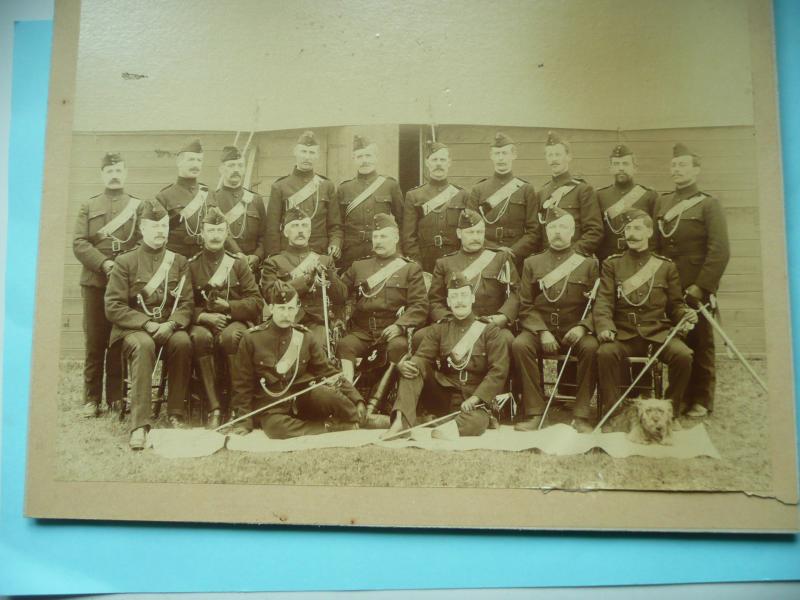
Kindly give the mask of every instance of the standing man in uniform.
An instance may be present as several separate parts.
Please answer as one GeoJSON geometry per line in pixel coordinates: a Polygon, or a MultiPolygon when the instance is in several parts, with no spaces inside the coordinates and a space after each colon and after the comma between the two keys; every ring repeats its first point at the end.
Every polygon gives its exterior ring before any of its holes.
{"type": "MultiPolygon", "coordinates": [[[[234,414],[240,416],[307,388],[316,379],[334,376],[338,373],[326,356],[323,348],[305,327],[294,322],[300,305],[296,289],[277,279],[267,290],[265,296],[272,318],[264,323],[253,327],[244,334],[236,357],[237,369],[233,393],[234,414]]],[[[348,429],[358,429],[358,414],[365,411],[363,399],[349,381],[340,378],[337,384],[322,385],[296,398],[267,410],[260,418],[260,426],[269,438],[282,439],[348,429]]],[[[253,417],[235,426],[234,433],[248,433],[253,427],[253,417]]]]}
{"type": "Polygon", "coordinates": [[[224,354],[230,384],[237,368],[235,357],[241,337],[248,327],[260,322],[263,303],[255,278],[246,260],[225,250],[224,246],[229,230],[226,218],[217,207],[209,207],[204,216],[202,230],[204,249],[188,261],[194,295],[193,325],[188,329],[193,348],[194,363],[208,403],[209,414],[207,425],[208,429],[216,429],[221,423],[221,405],[217,394],[215,356],[219,350],[224,354]]]}
{"type": "Polygon", "coordinates": [[[500,339],[510,347],[514,337],[510,329],[517,319],[519,308],[519,276],[516,268],[506,253],[486,248],[485,242],[486,226],[483,218],[474,210],[466,209],[460,213],[456,233],[461,245],[461,249],[438,260],[434,269],[430,292],[430,321],[437,322],[452,316],[448,295],[447,281],[456,273],[460,273],[473,287],[473,302],[471,309],[478,317],[497,326],[500,339]]]}
{"type": "Polygon", "coordinates": [[[147,200],[142,203],[140,218],[142,242],[137,248],[117,257],[111,273],[105,296],[105,315],[113,325],[110,340],[110,346],[121,340],[123,360],[129,361],[130,393],[131,405],[129,446],[135,450],[143,449],[147,430],[151,427],[151,403],[152,377],[159,348],[163,348],[168,371],[167,404],[169,424],[173,427],[184,428],[184,404],[187,398],[191,369],[191,341],[185,330],[191,322],[193,306],[192,299],[192,287],[186,258],[166,248],[169,230],[169,216],[159,201],[147,200]]]}
{"type": "Polygon", "coordinates": [[[105,187],[104,192],[93,197],[81,205],[75,225],[73,241],[73,252],[82,265],[80,283],[83,302],[83,323],[85,346],[83,413],[85,417],[96,417],[100,412],[104,375],[105,371],[106,402],[110,405],[115,398],[115,391],[121,384],[120,356],[107,349],[112,325],[105,317],[104,296],[107,283],[117,255],[134,247],[139,238],[137,216],[140,200],[126,193],[124,187],[128,171],[123,158],[117,153],[105,153],[101,163],[101,178],[105,187]]]}
{"type": "Polygon", "coordinates": [[[432,273],[437,259],[458,249],[459,243],[456,233],[459,216],[466,206],[467,194],[463,189],[448,181],[448,173],[451,165],[450,150],[445,144],[437,142],[430,144],[426,164],[430,180],[425,184],[408,191],[405,198],[402,231],[403,248],[407,256],[420,263],[425,272],[432,273]]]}
{"type": "Polygon", "coordinates": [[[516,424],[515,429],[521,431],[538,430],[546,404],[538,361],[539,356],[562,354],[573,344],[578,361],[576,401],[573,410],[573,427],[580,433],[591,433],[590,402],[597,383],[597,370],[595,360],[598,343],[593,334],[594,329],[591,314],[582,319],[590,294],[599,275],[598,259],[584,256],[572,248],[570,242],[574,234],[575,225],[573,216],[563,209],[556,207],[549,211],[546,232],[549,248],[541,253],[527,258],[524,264],[520,295],[520,325],[522,332],[513,340],[512,349],[516,371],[521,380],[522,396],[526,419],[516,424]]]}
{"type": "MultiPolygon", "coordinates": [[[[697,316],[684,304],[677,268],[673,262],[650,252],[649,245],[653,232],[652,218],[641,209],[631,209],[624,214],[627,221],[624,232],[628,248],[624,253],[610,256],[603,263],[601,280],[593,315],[600,345],[597,352],[597,362],[599,377],[599,398],[604,412],[608,411],[620,396],[621,371],[625,357],[646,355],[651,344],[654,350],[664,343],[672,325],[676,325],[688,311],[692,313],[686,323],[684,332],[697,322],[697,316]]],[[[665,394],[672,400],[675,423],[680,426],[678,419],[692,368],[692,352],[678,335],[670,340],[659,358],[668,365],[669,386],[665,394]]]]}
{"type": "Polygon", "coordinates": [[[603,235],[603,228],[599,205],[593,187],[580,178],[572,176],[569,171],[572,156],[569,143],[550,131],[545,144],[545,159],[551,171],[551,177],[539,191],[540,206],[538,218],[543,227],[547,220],[548,210],[558,206],[573,215],[576,227],[575,235],[572,241],[577,251],[587,256],[594,254],[597,250],[603,235]]]}
{"type": "Polygon", "coordinates": [[[604,223],[604,235],[596,252],[600,261],[613,254],[620,253],[627,249],[624,236],[625,223],[622,214],[630,208],[642,209],[653,218],[655,205],[658,195],[656,191],[635,182],[634,178],[637,171],[637,163],[635,155],[625,144],[619,144],[613,148],[610,157],[610,172],[614,178],[613,184],[597,190],[597,198],[604,223]]]}
{"type": "MultiPolygon", "coordinates": [[[[699,190],[696,183],[700,170],[700,159],[683,144],[674,145],[671,166],[671,174],[676,186],[676,190],[658,197],[655,213],[658,227],[657,248],[675,262],[687,302],[692,306],[712,300],[712,308],[716,308],[715,294],[730,257],[730,250],[725,215],[719,200],[699,190]]],[[[688,416],[703,417],[713,410],[716,377],[715,362],[714,331],[709,322],[703,317],[687,337],[687,343],[695,354],[687,392],[688,416]]]]}
{"type": "Polygon", "coordinates": [[[346,299],[346,290],[336,275],[334,260],[331,256],[317,253],[309,248],[311,225],[311,218],[297,207],[286,212],[283,233],[288,243],[286,249],[275,255],[271,256],[263,263],[260,283],[264,295],[276,280],[284,281],[293,287],[298,293],[300,305],[296,321],[306,327],[322,348],[326,347],[325,310],[330,310],[331,303],[343,303],[346,299]],[[322,293],[322,285],[326,286],[329,304],[325,308],[322,293]]]}
{"type": "MultiPolygon", "coordinates": [[[[472,309],[475,299],[472,286],[467,278],[458,273],[451,273],[447,283],[447,300],[452,315],[431,326],[414,355],[403,360],[397,366],[401,375],[395,404],[392,411],[393,420],[385,438],[415,424],[418,401],[422,395],[435,412],[443,415],[460,408],[461,412],[456,416],[455,421],[460,436],[476,436],[484,433],[490,422],[490,409],[496,396],[503,392],[508,376],[510,358],[508,345],[503,341],[500,331],[493,323],[480,320],[472,309]]],[[[439,431],[433,429],[431,437],[439,437],[439,431]]]]}
{"type": "Polygon", "coordinates": [[[265,256],[264,241],[266,234],[266,213],[263,198],[244,187],[245,171],[246,167],[243,154],[234,146],[227,146],[223,148],[219,170],[222,180],[222,185],[214,194],[216,203],[223,214],[228,226],[229,245],[243,258],[254,273],[265,256]]]}
{"type": "Polygon", "coordinates": [[[292,173],[276,180],[272,185],[267,211],[267,235],[265,245],[267,256],[276,254],[286,246],[286,240],[281,234],[281,226],[284,221],[284,213],[293,208],[299,208],[309,215],[312,221],[312,230],[309,244],[312,250],[319,254],[327,254],[335,258],[341,255],[342,241],[342,224],[333,183],[314,170],[320,155],[320,147],[312,131],[305,131],[299,138],[294,147],[295,166],[292,173]]]}
{"type": "Polygon", "coordinates": [[[514,175],[512,169],[517,152],[514,140],[499,131],[490,146],[489,156],[494,166],[493,176],[478,181],[471,190],[467,203],[468,207],[479,212],[486,222],[486,244],[488,248],[502,251],[510,255],[519,270],[525,258],[541,249],[542,234],[536,219],[539,208],[538,199],[533,186],[526,181],[514,175]]]}
{"type": "Polygon", "coordinates": [[[366,258],[372,253],[372,243],[373,219],[377,214],[391,214],[399,224],[403,222],[403,198],[398,182],[392,177],[381,175],[376,172],[377,158],[377,145],[364,136],[355,135],[353,139],[353,159],[357,172],[356,177],[341,183],[337,191],[337,202],[344,224],[344,244],[340,264],[341,269],[347,269],[354,261],[366,258]]]}
{"type": "Polygon", "coordinates": [[[350,320],[350,332],[338,343],[337,354],[341,361],[343,373],[348,380],[353,381],[356,360],[366,354],[370,347],[380,342],[386,343],[389,362],[397,364],[407,351],[407,336],[409,328],[418,328],[425,324],[428,312],[428,300],[422,269],[417,263],[404,258],[398,253],[399,229],[392,214],[380,213],[374,216],[372,232],[373,257],[355,261],[342,276],[342,281],[349,293],[357,296],[350,320]]]}

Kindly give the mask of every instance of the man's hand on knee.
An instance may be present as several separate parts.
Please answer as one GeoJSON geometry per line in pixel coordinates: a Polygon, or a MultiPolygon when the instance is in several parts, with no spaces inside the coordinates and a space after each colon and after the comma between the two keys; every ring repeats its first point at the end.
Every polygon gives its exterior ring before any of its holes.
{"type": "Polygon", "coordinates": [[[411,361],[406,359],[397,364],[397,368],[402,377],[409,379],[417,378],[420,374],[420,371],[418,367],[415,363],[411,361]]]}
{"type": "Polygon", "coordinates": [[[154,340],[157,344],[162,345],[166,343],[174,331],[173,326],[171,322],[166,322],[159,325],[157,330],[152,334],[154,340]]]}

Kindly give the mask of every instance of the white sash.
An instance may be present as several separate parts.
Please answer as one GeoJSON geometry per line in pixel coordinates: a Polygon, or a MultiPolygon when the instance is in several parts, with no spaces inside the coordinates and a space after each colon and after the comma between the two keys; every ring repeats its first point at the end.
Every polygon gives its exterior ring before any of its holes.
{"type": "Polygon", "coordinates": [[[643,285],[654,276],[661,265],[664,261],[652,255],[646,264],[636,273],[621,283],[620,288],[623,294],[628,295],[643,285]]]}
{"type": "Polygon", "coordinates": [[[452,357],[455,361],[462,361],[473,347],[475,343],[486,328],[487,324],[481,321],[475,320],[461,338],[452,349],[450,353],[452,357]]]}
{"type": "Polygon", "coordinates": [[[449,185],[446,189],[439,193],[438,195],[422,204],[423,216],[427,216],[431,212],[447,203],[451,199],[458,194],[459,189],[452,185],[449,185]]]}
{"type": "Polygon", "coordinates": [[[486,268],[496,255],[496,252],[488,250],[484,250],[480,256],[463,270],[463,275],[469,282],[482,273],[482,271],[486,268]]]}
{"type": "Polygon", "coordinates": [[[185,221],[194,216],[205,202],[208,195],[208,188],[200,187],[196,195],[180,212],[181,219],[185,221]]]}
{"type": "Polygon", "coordinates": [[[136,198],[130,197],[127,204],[120,213],[98,231],[99,235],[107,236],[115,232],[134,215],[141,201],[136,198]]]}
{"type": "Polygon", "coordinates": [[[276,364],[275,368],[278,374],[283,375],[289,371],[298,359],[303,340],[303,333],[297,329],[293,328],[290,341],[286,351],[276,364]]]}
{"type": "Polygon", "coordinates": [[[647,190],[640,185],[636,185],[616,202],[606,210],[606,214],[609,219],[614,219],[624,212],[626,210],[630,209],[638,200],[644,196],[647,190]]]}
{"type": "Polygon", "coordinates": [[[208,284],[213,287],[220,287],[227,281],[229,273],[235,262],[235,258],[225,253],[218,267],[212,277],[208,280],[208,284]]]}
{"type": "Polygon", "coordinates": [[[291,279],[295,279],[309,272],[310,268],[315,268],[319,261],[320,256],[314,252],[310,252],[302,261],[302,262],[289,273],[291,279]]]}
{"type": "Polygon", "coordinates": [[[166,249],[162,262],[142,290],[143,297],[149,297],[164,281],[171,268],[175,258],[175,253],[166,249]]]}
{"type": "Polygon", "coordinates": [[[557,207],[564,196],[577,187],[573,184],[566,184],[554,190],[548,199],[542,204],[542,208],[546,210],[557,207]]]}
{"type": "Polygon", "coordinates": [[[549,289],[555,284],[571,274],[576,268],[582,264],[585,258],[579,254],[575,253],[560,265],[548,273],[539,280],[540,286],[544,289],[549,289]]]}
{"type": "Polygon", "coordinates": [[[224,216],[225,220],[229,225],[235,222],[243,215],[254,196],[252,192],[245,190],[240,201],[235,204],[224,216]]]}
{"type": "Polygon", "coordinates": [[[317,191],[322,180],[318,175],[314,175],[312,179],[301,189],[290,196],[287,200],[287,210],[290,210],[296,207],[306,200],[313,193],[317,191]]]}
{"type": "Polygon", "coordinates": [[[373,289],[398,271],[407,264],[405,260],[398,257],[365,280],[369,289],[373,289]]]}
{"type": "Polygon", "coordinates": [[[502,202],[512,195],[512,194],[525,185],[525,182],[518,178],[514,178],[502,187],[496,191],[483,202],[489,205],[493,209],[502,202]]]}
{"type": "Polygon", "coordinates": [[[682,200],[667,211],[663,217],[664,221],[670,221],[679,216],[685,211],[701,202],[707,195],[700,193],[688,199],[682,200]]]}
{"type": "Polygon", "coordinates": [[[356,197],[348,203],[345,212],[345,216],[349,215],[356,208],[365,200],[370,196],[386,181],[386,177],[382,176],[378,176],[369,186],[356,197]]]}

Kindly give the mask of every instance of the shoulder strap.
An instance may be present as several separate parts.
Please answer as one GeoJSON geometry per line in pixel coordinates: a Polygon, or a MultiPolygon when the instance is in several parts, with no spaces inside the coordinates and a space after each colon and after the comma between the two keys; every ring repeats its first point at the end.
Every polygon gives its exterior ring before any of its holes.
{"type": "Polygon", "coordinates": [[[482,272],[494,258],[496,254],[496,252],[489,250],[484,250],[482,254],[463,270],[463,274],[469,282],[482,273],[482,272]]]}
{"type": "Polygon", "coordinates": [[[609,219],[614,219],[626,210],[630,208],[641,198],[646,194],[647,190],[643,187],[637,184],[617,201],[606,210],[606,214],[609,219]]]}
{"type": "Polygon", "coordinates": [[[292,279],[299,277],[303,273],[308,271],[313,266],[314,268],[318,264],[320,256],[314,252],[310,252],[295,268],[291,270],[289,274],[292,279]]]}
{"type": "Polygon", "coordinates": [[[299,358],[299,357],[304,335],[302,331],[292,328],[291,339],[285,352],[276,364],[275,368],[278,374],[283,375],[289,371],[299,358]]]}
{"type": "Polygon", "coordinates": [[[287,198],[287,210],[294,208],[304,201],[315,192],[317,191],[322,180],[316,173],[311,180],[302,188],[287,198]]]}
{"type": "Polygon", "coordinates": [[[575,253],[562,263],[539,280],[540,285],[545,289],[549,289],[555,284],[571,274],[576,268],[582,264],[585,258],[579,254],[575,253]]]}
{"type": "Polygon", "coordinates": [[[493,209],[502,202],[523,186],[526,183],[520,179],[515,177],[488,197],[483,203],[488,204],[493,209]]]}
{"type": "Polygon", "coordinates": [[[135,217],[135,213],[141,201],[135,197],[130,197],[128,203],[119,214],[101,228],[98,233],[102,235],[107,236],[115,232],[132,217],[135,217]]]}
{"type": "Polygon", "coordinates": [[[657,271],[664,261],[652,255],[646,264],[638,271],[626,280],[621,283],[620,288],[623,294],[628,295],[643,285],[654,276],[657,271]]]}
{"type": "Polygon", "coordinates": [[[700,193],[690,198],[682,200],[669,209],[664,215],[664,221],[670,221],[679,216],[685,211],[701,202],[706,197],[705,194],[700,193]]]}
{"type": "Polygon", "coordinates": [[[345,216],[349,215],[356,208],[365,200],[370,196],[386,181],[386,177],[382,176],[378,176],[370,185],[355,198],[349,202],[345,210],[345,216]]]}
{"type": "Polygon", "coordinates": [[[227,281],[229,273],[235,262],[235,258],[229,254],[225,254],[215,272],[208,281],[208,284],[213,287],[220,287],[223,283],[227,281]]]}
{"type": "Polygon", "coordinates": [[[367,278],[366,282],[369,289],[373,289],[408,264],[404,259],[398,257],[393,260],[371,276],[367,278]]]}
{"type": "Polygon", "coordinates": [[[566,184],[555,189],[546,201],[542,204],[542,208],[546,210],[552,208],[557,207],[563,197],[574,189],[577,185],[573,184],[566,184]]]}
{"type": "Polygon", "coordinates": [[[180,212],[181,219],[185,221],[194,216],[205,202],[208,195],[208,187],[200,186],[195,196],[180,212]]]}
{"type": "Polygon", "coordinates": [[[462,361],[466,355],[470,352],[476,342],[487,326],[487,324],[481,321],[475,320],[461,338],[452,349],[450,354],[457,361],[462,361]]]}
{"type": "Polygon", "coordinates": [[[459,190],[451,184],[448,187],[433,198],[428,200],[421,205],[424,217],[441,206],[445,204],[456,195],[458,194],[459,190]]]}
{"type": "Polygon", "coordinates": [[[158,268],[146,284],[142,290],[143,297],[148,297],[153,294],[156,289],[164,282],[171,268],[175,258],[175,253],[169,250],[166,250],[161,263],[158,268]]]}

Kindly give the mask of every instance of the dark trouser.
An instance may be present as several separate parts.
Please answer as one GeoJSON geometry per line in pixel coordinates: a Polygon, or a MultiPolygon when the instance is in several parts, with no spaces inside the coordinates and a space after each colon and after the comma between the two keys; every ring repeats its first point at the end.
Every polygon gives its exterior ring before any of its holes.
{"type": "MultiPolygon", "coordinates": [[[[415,425],[418,401],[422,395],[424,399],[425,406],[438,416],[443,416],[459,409],[460,405],[465,399],[460,389],[442,386],[433,376],[429,368],[426,373],[411,379],[399,377],[398,389],[395,403],[391,412],[399,411],[411,426],[415,425]]],[[[460,436],[479,436],[485,432],[489,424],[489,412],[481,408],[476,408],[469,412],[461,412],[455,418],[460,436]]]]}
{"type": "MultiPolygon", "coordinates": [[[[597,351],[597,363],[599,375],[599,398],[602,405],[604,414],[614,405],[624,391],[620,389],[622,367],[626,358],[632,356],[646,356],[648,345],[652,343],[641,336],[627,340],[601,343],[597,351]]],[[[692,352],[683,341],[676,337],[671,340],[660,354],[659,359],[667,364],[669,385],[665,395],[672,400],[674,416],[679,416],[683,407],[683,399],[688,384],[692,366],[692,352]]]]}
{"type": "Polygon", "coordinates": [[[715,367],[715,354],[714,331],[712,326],[702,314],[698,314],[698,321],[694,328],[687,334],[686,343],[694,354],[691,373],[685,397],[687,408],[696,403],[704,406],[707,410],[712,411],[714,406],[716,374],[715,367]]]}
{"type": "MultiPolygon", "coordinates": [[[[146,331],[128,333],[122,340],[122,351],[123,359],[129,361],[131,416],[130,431],[145,426],[151,426],[151,405],[152,375],[157,354],[157,347],[152,337],[146,331]]],[[[167,372],[167,399],[168,415],[182,416],[184,412],[184,403],[187,396],[191,371],[191,357],[192,345],[188,334],[184,331],[177,331],[171,335],[165,345],[162,355],[166,360],[167,372]]]]}
{"type": "MultiPolygon", "coordinates": [[[[371,332],[358,328],[354,328],[345,336],[339,342],[336,353],[338,358],[355,363],[356,359],[365,356],[369,348],[379,340],[382,329],[371,332]]],[[[404,357],[407,352],[407,337],[404,335],[400,335],[389,341],[387,345],[387,353],[390,362],[397,363],[404,357]]]]}
{"type": "Polygon", "coordinates": [[[106,318],[104,308],[104,288],[85,286],[80,286],[83,302],[83,328],[85,336],[84,387],[84,402],[99,405],[101,401],[105,371],[106,402],[110,405],[114,400],[120,399],[121,391],[121,361],[119,355],[119,346],[107,348],[112,325],[106,318]]]}
{"type": "Polygon", "coordinates": [[[229,324],[215,337],[209,329],[201,325],[192,325],[189,329],[189,334],[192,344],[194,362],[208,401],[208,410],[220,410],[219,396],[216,392],[217,369],[214,361],[216,348],[221,350],[225,356],[228,368],[228,389],[232,391],[232,382],[234,378],[234,371],[237,367],[236,363],[232,358],[237,352],[239,343],[243,334],[247,329],[247,325],[238,321],[234,321],[229,324]]]}
{"type": "MultiPolygon", "coordinates": [[[[515,368],[514,373],[521,383],[523,404],[526,418],[543,414],[546,404],[541,374],[538,362],[539,357],[545,357],[539,336],[525,330],[514,339],[511,347],[515,368]]],[[[576,402],[573,409],[574,418],[590,419],[590,402],[597,383],[597,367],[595,356],[598,349],[596,337],[586,334],[575,344],[572,355],[576,357],[578,361],[576,381],[577,385],[576,402]]],[[[559,349],[559,354],[566,353],[567,348],[559,349]]]]}
{"type": "Polygon", "coordinates": [[[331,420],[338,422],[353,423],[357,422],[357,414],[354,404],[337,389],[329,386],[323,385],[299,396],[295,401],[297,415],[290,414],[288,406],[275,407],[277,412],[270,412],[261,418],[261,427],[268,437],[272,439],[283,439],[307,435],[314,435],[326,432],[325,422],[331,420]]]}

